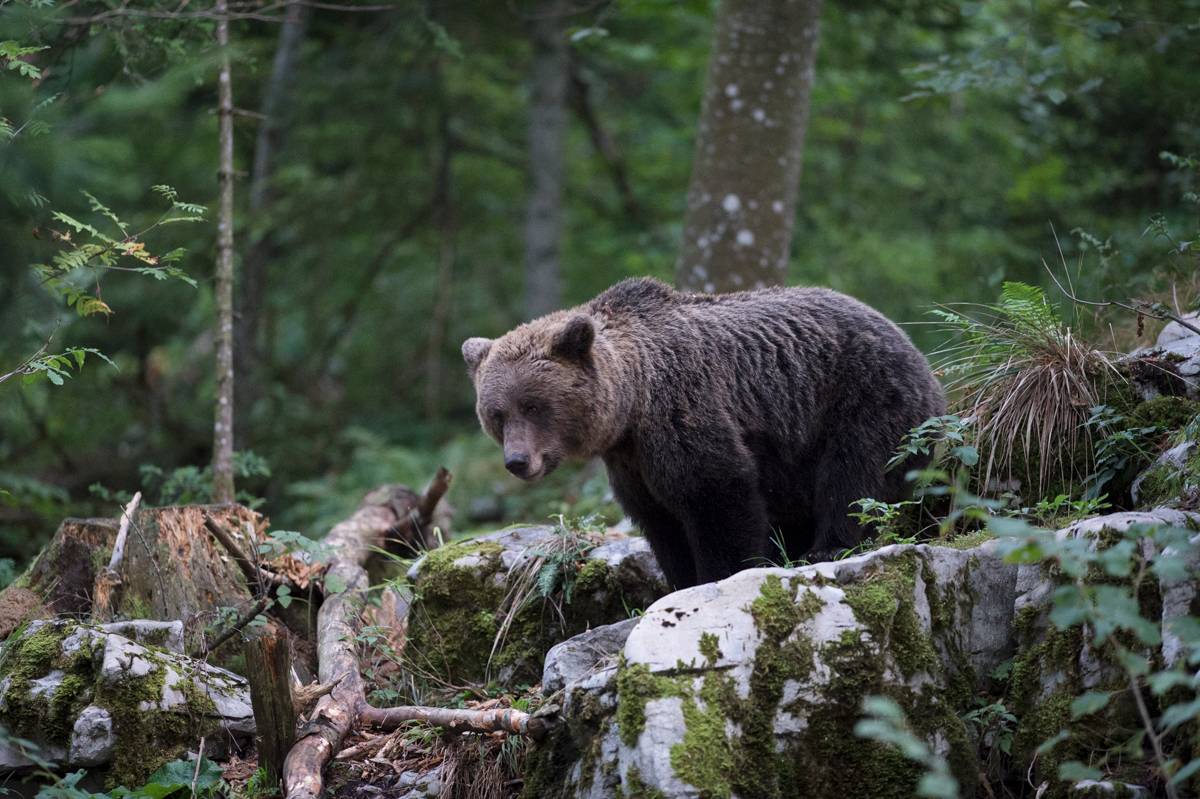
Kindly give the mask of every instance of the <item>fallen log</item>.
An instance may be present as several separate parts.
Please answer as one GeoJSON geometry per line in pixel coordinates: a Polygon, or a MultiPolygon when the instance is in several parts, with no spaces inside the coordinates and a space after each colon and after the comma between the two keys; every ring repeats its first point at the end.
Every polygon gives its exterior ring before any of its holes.
{"type": "Polygon", "coordinates": [[[325,578],[327,587],[336,584],[343,589],[337,593],[328,592],[317,617],[318,676],[321,683],[335,685],[329,694],[321,698],[287,757],[282,771],[286,799],[318,799],[324,787],[323,770],[367,706],[361,673],[355,650],[355,638],[360,625],[359,616],[369,582],[365,565],[372,551],[386,546],[386,542],[402,540],[414,545],[424,545],[434,509],[449,486],[449,473],[441,468],[424,494],[418,495],[403,486],[385,486],[371,492],[351,517],[335,526],[324,540],[332,556],[325,578]]]}
{"type": "Polygon", "coordinates": [[[460,709],[414,706],[400,706],[388,708],[365,706],[360,711],[359,720],[366,725],[385,730],[395,729],[410,721],[417,721],[441,727],[450,732],[504,732],[527,736],[537,740],[543,737],[550,727],[550,723],[546,718],[532,716],[528,713],[510,708],[495,708],[484,710],[460,709]]]}

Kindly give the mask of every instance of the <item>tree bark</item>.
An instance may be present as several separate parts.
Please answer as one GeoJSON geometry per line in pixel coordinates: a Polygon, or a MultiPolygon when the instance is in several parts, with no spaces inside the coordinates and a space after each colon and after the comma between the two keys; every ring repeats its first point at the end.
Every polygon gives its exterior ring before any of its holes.
{"type": "Polygon", "coordinates": [[[218,84],[219,150],[219,203],[217,233],[217,259],[215,279],[216,327],[216,399],[212,469],[213,477],[213,500],[219,504],[232,503],[235,496],[233,465],[234,383],[233,356],[233,297],[234,269],[233,234],[234,212],[233,105],[229,48],[229,26],[227,0],[215,0],[216,34],[220,60],[218,84]]]}
{"type": "Polygon", "coordinates": [[[677,265],[677,284],[684,290],[715,292],[734,291],[784,283],[786,279],[811,89],[814,78],[822,0],[723,0],[718,12],[688,196],[681,255],[677,265]]]}
{"type": "Polygon", "coordinates": [[[265,769],[273,785],[277,786],[282,777],[284,761],[295,739],[296,715],[291,692],[291,657],[287,641],[281,637],[264,635],[251,640],[245,648],[247,671],[255,720],[257,745],[260,767],[265,769]]]}
{"type": "Polygon", "coordinates": [[[533,53],[531,68],[528,144],[529,171],[531,181],[525,228],[525,312],[531,319],[558,309],[563,301],[559,259],[562,234],[562,202],[564,173],[564,151],[567,123],[567,94],[569,71],[569,52],[566,31],[566,11],[561,0],[543,0],[530,24],[533,53]]]}
{"type": "Polygon", "coordinates": [[[270,76],[266,85],[260,109],[262,117],[257,132],[248,197],[250,219],[257,231],[239,269],[234,344],[234,368],[238,378],[235,413],[235,447],[247,448],[246,426],[250,418],[250,411],[259,394],[263,356],[260,333],[267,274],[270,263],[277,253],[275,237],[265,218],[273,201],[272,184],[277,164],[276,155],[283,145],[286,131],[283,121],[290,98],[294,75],[309,20],[309,6],[293,1],[287,7],[279,33],[270,76]]]}

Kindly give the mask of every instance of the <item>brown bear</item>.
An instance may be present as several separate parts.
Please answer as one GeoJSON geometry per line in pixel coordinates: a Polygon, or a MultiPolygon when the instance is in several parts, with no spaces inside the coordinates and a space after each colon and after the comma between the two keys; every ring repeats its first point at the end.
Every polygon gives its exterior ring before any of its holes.
{"type": "Polygon", "coordinates": [[[477,392],[477,412],[484,430],[503,446],[506,468],[524,480],[539,480],[566,458],[603,458],[616,499],[645,534],[669,581],[677,588],[717,580],[776,557],[772,539],[782,540],[789,558],[821,559],[859,543],[865,532],[849,515],[852,503],[866,496],[893,503],[906,495],[905,471],[922,463],[884,470],[905,433],[926,419],[944,413],[943,392],[924,357],[899,328],[870,307],[835,291],[817,288],[774,288],[720,295],[680,293],[658,280],[626,279],[583,305],[533,320],[497,339],[470,338],[461,347],[477,392]]]}

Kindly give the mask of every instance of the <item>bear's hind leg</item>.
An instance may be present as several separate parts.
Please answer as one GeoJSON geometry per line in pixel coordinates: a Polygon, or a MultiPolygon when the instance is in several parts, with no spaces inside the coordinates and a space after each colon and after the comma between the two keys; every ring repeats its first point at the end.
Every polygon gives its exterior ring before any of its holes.
{"type": "Polygon", "coordinates": [[[845,550],[857,546],[868,532],[849,514],[855,510],[853,503],[866,497],[889,501],[883,494],[883,464],[869,464],[869,460],[853,450],[841,450],[836,446],[829,446],[819,460],[813,495],[813,515],[815,527],[808,561],[815,562],[832,559],[845,550]]]}

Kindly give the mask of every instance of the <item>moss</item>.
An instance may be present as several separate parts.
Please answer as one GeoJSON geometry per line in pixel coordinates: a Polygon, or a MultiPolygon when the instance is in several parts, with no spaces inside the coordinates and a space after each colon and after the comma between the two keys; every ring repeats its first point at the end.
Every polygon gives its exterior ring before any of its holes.
{"type": "Polygon", "coordinates": [[[722,656],[717,636],[708,632],[706,632],[701,635],[699,642],[699,648],[702,655],[709,665],[713,665],[719,661],[722,656]]]}
{"type": "Polygon", "coordinates": [[[1185,498],[1192,493],[1200,493],[1200,446],[1194,447],[1182,466],[1170,463],[1159,463],[1152,466],[1145,473],[1139,491],[1139,504],[1144,507],[1152,507],[1185,498]]]}
{"type": "Polygon", "coordinates": [[[6,701],[5,723],[14,734],[58,746],[66,746],[78,702],[85,697],[89,683],[84,674],[79,673],[81,665],[76,658],[67,658],[62,653],[62,641],[75,629],[74,625],[49,623],[40,626],[31,633],[14,634],[9,640],[0,663],[0,672],[9,679],[6,701]],[[32,694],[34,681],[45,677],[55,670],[64,672],[60,683],[50,697],[32,694]]]}
{"type": "Polygon", "coordinates": [[[646,722],[645,709],[646,703],[652,699],[675,695],[676,691],[674,681],[669,678],[653,674],[646,664],[626,664],[623,657],[619,665],[616,679],[617,697],[617,707],[616,716],[619,735],[622,742],[631,747],[635,746],[646,722]]]}
{"type": "Polygon", "coordinates": [[[480,684],[500,673],[511,683],[536,682],[540,675],[545,654],[553,645],[597,625],[610,623],[628,617],[627,598],[610,566],[601,559],[584,559],[577,567],[566,602],[532,598],[509,619],[500,646],[493,653],[493,644],[506,618],[503,608],[510,588],[501,578],[508,576],[500,559],[503,547],[496,542],[474,540],[453,544],[430,551],[422,564],[406,644],[406,653],[415,673],[424,673],[450,684],[480,684]],[[454,563],[467,556],[484,562],[462,567],[454,563]]]}
{"type": "Polygon", "coordinates": [[[1130,425],[1135,428],[1154,427],[1164,431],[1172,431],[1184,428],[1200,413],[1200,402],[1177,396],[1160,396],[1138,404],[1129,415],[1130,425]]]}
{"type": "Polygon", "coordinates": [[[574,591],[576,594],[587,593],[604,590],[610,579],[610,567],[605,561],[598,559],[587,559],[576,574],[574,591]]]}
{"type": "Polygon", "coordinates": [[[121,597],[118,610],[120,615],[130,619],[140,619],[153,618],[155,614],[145,598],[139,595],[129,592],[124,592],[121,597]]]}
{"type": "Polygon", "coordinates": [[[670,756],[671,764],[676,776],[699,789],[700,799],[730,799],[735,778],[735,741],[739,743],[744,739],[738,738],[731,741],[726,732],[726,714],[730,709],[731,682],[727,675],[709,670],[704,676],[701,695],[704,700],[703,707],[689,696],[682,699],[682,711],[685,729],[682,740],[671,747],[670,756]]]}
{"type": "Polygon", "coordinates": [[[890,650],[900,670],[906,678],[921,672],[932,672],[938,665],[937,653],[928,634],[923,631],[915,609],[916,572],[918,557],[914,552],[909,551],[896,558],[885,561],[876,573],[862,577],[860,582],[844,587],[845,601],[853,610],[856,618],[864,625],[881,647],[890,650]]]}
{"type": "Polygon", "coordinates": [[[934,542],[936,546],[941,546],[961,550],[966,550],[975,548],[995,538],[995,536],[986,530],[980,530],[970,533],[966,533],[944,541],[934,542]]]}

